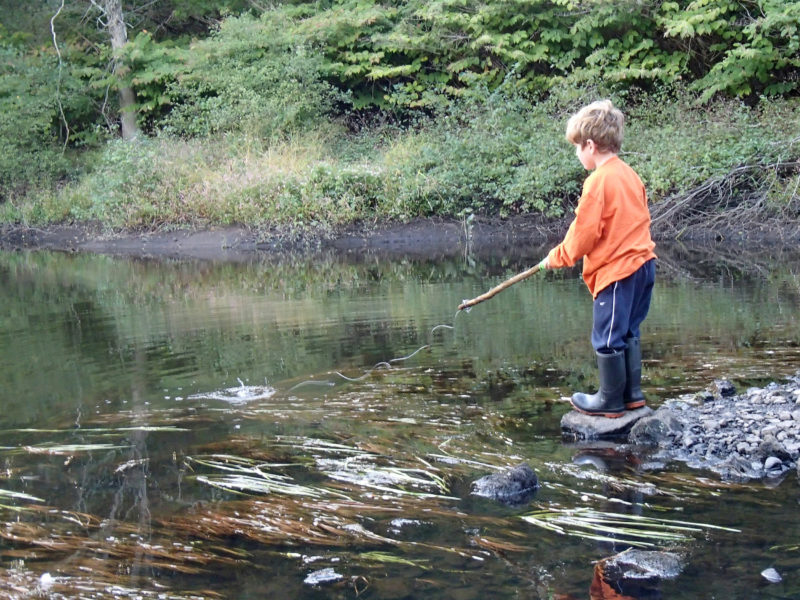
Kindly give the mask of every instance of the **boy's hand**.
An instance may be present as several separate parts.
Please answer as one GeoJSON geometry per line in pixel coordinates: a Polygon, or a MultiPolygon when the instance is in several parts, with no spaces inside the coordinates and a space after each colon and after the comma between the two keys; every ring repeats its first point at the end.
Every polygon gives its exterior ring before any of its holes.
{"type": "Polygon", "coordinates": [[[545,258],[541,260],[538,266],[539,266],[539,271],[543,271],[548,269],[550,268],[549,263],[549,256],[546,256],[545,258]]]}

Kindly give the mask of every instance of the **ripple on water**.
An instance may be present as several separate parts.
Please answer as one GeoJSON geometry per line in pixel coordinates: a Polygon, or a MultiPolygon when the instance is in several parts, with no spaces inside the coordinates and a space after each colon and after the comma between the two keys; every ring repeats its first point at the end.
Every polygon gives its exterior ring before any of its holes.
{"type": "Polygon", "coordinates": [[[247,386],[243,384],[242,385],[215,391],[200,393],[189,396],[189,400],[217,400],[233,404],[243,404],[251,401],[268,399],[274,395],[276,390],[269,386],[247,386]]]}

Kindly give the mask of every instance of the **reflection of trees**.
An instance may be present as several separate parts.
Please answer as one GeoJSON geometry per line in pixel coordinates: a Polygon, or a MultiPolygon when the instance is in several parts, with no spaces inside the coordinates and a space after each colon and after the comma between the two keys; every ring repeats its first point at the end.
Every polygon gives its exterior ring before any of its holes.
{"type": "MultiPolygon", "coordinates": [[[[131,522],[131,512],[137,512],[138,537],[143,541],[149,542],[151,535],[151,518],[148,491],[148,469],[147,432],[139,430],[131,433],[128,438],[130,445],[128,461],[114,471],[122,478],[120,484],[114,494],[107,525],[112,531],[116,521],[121,520],[131,522]],[[122,512],[127,492],[130,496],[131,506],[126,512],[122,512]]],[[[147,381],[143,375],[146,371],[146,361],[143,352],[140,348],[136,353],[135,366],[132,373],[131,396],[133,423],[140,424],[147,423],[146,399],[148,398],[147,389],[147,381]]],[[[134,580],[143,573],[140,573],[143,563],[143,546],[137,543],[131,566],[130,578],[134,580]]]]}
{"type": "MultiPolygon", "coordinates": [[[[33,422],[43,405],[59,406],[64,397],[91,407],[110,398],[112,412],[121,398],[128,398],[131,374],[136,371],[143,391],[183,388],[199,374],[219,385],[234,384],[237,378],[252,384],[288,382],[341,370],[357,375],[379,362],[406,355],[433,341],[430,351],[421,354],[408,365],[450,358],[466,359],[480,378],[506,365],[511,371],[530,364],[557,365],[561,371],[576,373],[589,353],[586,341],[591,303],[576,270],[538,277],[514,286],[468,314],[453,315],[462,298],[485,290],[530,264],[522,254],[488,258],[465,265],[461,257],[442,261],[389,261],[363,255],[352,261],[331,255],[233,263],[121,260],[100,256],[45,254],[0,254],[0,297],[11,318],[3,323],[2,335],[23,335],[24,353],[14,343],[0,344],[4,386],[11,396],[9,413],[19,422],[33,422]],[[455,323],[456,329],[430,334],[433,326],[455,323]]],[[[797,260],[787,253],[767,252],[745,255],[738,247],[658,245],[660,282],[671,280],[678,285],[659,287],[659,294],[669,302],[653,311],[647,325],[680,333],[733,348],[760,335],[771,320],[785,322],[786,304],[800,299],[797,260]],[[753,297],[755,287],[741,284],[762,282],[766,276],[772,281],[768,290],[761,283],[755,294],[769,293],[769,298],[753,297]],[[685,282],[703,282],[700,290],[684,286],[685,282]]],[[[648,349],[648,358],[661,357],[648,349]]]]}
{"type": "MultiPolygon", "coordinates": [[[[78,486],[75,510],[80,513],[103,515],[102,507],[107,509],[107,514],[100,522],[100,526],[90,536],[101,545],[106,540],[134,536],[129,546],[131,550],[124,566],[133,586],[137,587],[137,579],[148,574],[142,571],[150,564],[152,558],[145,549],[151,540],[152,528],[148,485],[149,477],[149,453],[147,443],[148,431],[135,430],[128,433],[125,441],[127,448],[123,453],[113,452],[97,463],[90,458],[81,470],[81,477],[78,486]]],[[[144,425],[148,424],[146,362],[145,352],[140,349],[135,354],[135,359],[131,366],[130,404],[132,409],[130,417],[132,425],[144,425]]],[[[94,548],[88,551],[79,548],[66,562],[80,562],[97,554],[94,548]]]]}

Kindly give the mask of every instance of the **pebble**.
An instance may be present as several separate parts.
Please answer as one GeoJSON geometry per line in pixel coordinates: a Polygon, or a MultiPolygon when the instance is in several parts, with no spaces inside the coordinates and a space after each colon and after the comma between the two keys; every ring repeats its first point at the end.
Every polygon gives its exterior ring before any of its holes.
{"type": "Polygon", "coordinates": [[[45,591],[49,589],[54,584],[54,579],[49,572],[45,572],[47,573],[42,574],[39,580],[39,586],[41,590],[45,591]]]}
{"type": "Polygon", "coordinates": [[[768,582],[773,583],[778,583],[782,581],[782,577],[774,568],[770,567],[762,571],[761,574],[768,582]]]}

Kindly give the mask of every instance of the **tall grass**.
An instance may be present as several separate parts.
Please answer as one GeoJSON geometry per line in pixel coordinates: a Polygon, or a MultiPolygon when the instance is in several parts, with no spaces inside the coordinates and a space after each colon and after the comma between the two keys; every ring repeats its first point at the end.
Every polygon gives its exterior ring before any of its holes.
{"type": "MultiPolygon", "coordinates": [[[[195,227],[240,224],[261,228],[279,227],[324,230],[361,220],[402,219],[432,215],[458,217],[468,214],[509,215],[517,213],[563,214],[572,209],[585,174],[562,136],[567,116],[578,104],[591,99],[591,90],[534,104],[514,94],[493,94],[481,99],[466,99],[436,116],[421,118],[413,127],[378,126],[361,130],[356,136],[335,122],[316,130],[270,141],[239,132],[184,140],[164,135],[132,142],[114,141],[97,154],[84,156],[87,172],[59,189],[34,192],[0,205],[0,222],[44,223],[94,221],[111,228],[195,227]]],[[[796,100],[779,100],[754,109],[730,102],[697,109],[688,94],[675,92],[634,102],[616,98],[628,115],[628,130],[622,156],[640,172],[653,202],[684,193],[711,177],[720,177],[742,165],[756,165],[766,176],[747,179],[748,191],[762,185],[772,204],[782,206],[797,200],[796,169],[771,169],[772,165],[800,159],[800,106],[796,100]]]]}

